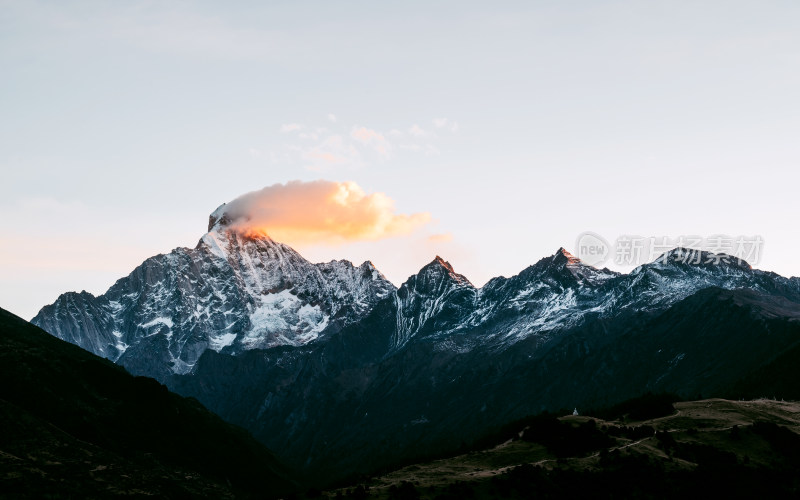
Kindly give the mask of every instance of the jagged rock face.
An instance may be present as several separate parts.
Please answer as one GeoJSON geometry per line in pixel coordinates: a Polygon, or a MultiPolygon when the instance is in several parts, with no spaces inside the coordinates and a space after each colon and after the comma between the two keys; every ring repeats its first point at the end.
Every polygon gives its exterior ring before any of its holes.
{"type": "Polygon", "coordinates": [[[76,344],[96,354],[118,362],[133,372],[162,380],[172,373],[188,373],[206,349],[234,354],[253,349],[262,349],[282,345],[302,345],[334,332],[367,313],[374,304],[394,291],[394,287],[368,262],[356,267],[345,260],[313,265],[288,246],[275,242],[268,237],[246,237],[219,224],[221,220],[213,220],[211,229],[193,249],[179,248],[166,255],[159,255],[149,259],[99,297],[84,292],[64,294],[53,304],[42,309],[32,321],[57,337],[76,344]]]}
{"type": "Polygon", "coordinates": [[[473,309],[477,295],[477,289],[463,276],[455,272],[450,264],[437,256],[433,261],[421,269],[419,273],[409,278],[396,293],[395,303],[397,322],[392,341],[393,350],[400,348],[411,338],[418,335],[442,335],[453,331],[473,309]]]}
{"type": "Polygon", "coordinates": [[[38,326],[61,339],[80,346],[89,351],[109,359],[117,359],[120,354],[120,342],[117,336],[114,322],[108,313],[108,306],[106,301],[100,300],[86,292],[77,293],[69,292],[59,296],[54,303],[43,308],[37,316],[38,320],[38,326]]]}
{"type": "Polygon", "coordinates": [[[498,277],[478,289],[439,256],[396,289],[368,262],[357,267],[343,260],[313,265],[289,247],[260,234],[243,234],[231,229],[222,206],[210,218],[209,230],[194,249],[181,249],[149,259],[99,297],[69,292],[42,310],[33,322],[55,335],[125,365],[132,373],[156,377],[183,395],[192,396],[229,421],[241,425],[297,468],[332,479],[461,443],[514,418],[544,410],[608,404],[652,390],[667,390],[687,395],[725,395],[755,373],[770,373],[770,361],[780,357],[783,367],[800,338],[800,280],[752,269],[743,262],[717,262],[716,255],[677,249],[627,274],[592,268],[562,249],[509,278],[498,277]]]}

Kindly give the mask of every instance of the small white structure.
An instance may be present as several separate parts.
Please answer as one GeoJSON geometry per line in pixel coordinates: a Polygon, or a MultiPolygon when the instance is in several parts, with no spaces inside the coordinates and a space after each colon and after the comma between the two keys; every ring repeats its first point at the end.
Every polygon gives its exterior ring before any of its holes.
{"type": "Polygon", "coordinates": [[[578,416],[579,414],[578,410],[576,409],[578,408],[575,408],[572,414],[574,416],[578,416]]]}

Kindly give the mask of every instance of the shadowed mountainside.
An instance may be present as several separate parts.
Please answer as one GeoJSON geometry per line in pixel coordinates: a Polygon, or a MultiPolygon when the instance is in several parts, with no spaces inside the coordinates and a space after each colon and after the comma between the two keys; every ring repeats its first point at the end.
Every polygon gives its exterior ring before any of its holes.
{"type": "Polygon", "coordinates": [[[291,491],[294,487],[283,468],[266,449],[242,429],[226,423],[203,407],[199,402],[170,393],[164,386],[149,378],[131,376],[123,368],[54,337],[0,308],[0,442],[0,474],[3,495],[20,498],[61,498],[130,496],[234,498],[269,498],[291,491]]]}
{"type": "Polygon", "coordinates": [[[247,427],[258,439],[281,452],[282,459],[319,477],[337,478],[349,474],[366,474],[377,468],[445,450],[453,450],[480,437],[487,430],[527,415],[571,406],[603,408],[646,392],[672,392],[688,399],[699,395],[727,397],[784,396],[773,389],[796,384],[794,380],[778,382],[770,377],[774,372],[783,373],[796,365],[796,346],[800,338],[800,323],[790,314],[775,316],[770,296],[748,290],[728,290],[712,287],[685,298],[664,311],[633,311],[608,319],[598,318],[558,333],[544,343],[534,336],[501,349],[494,346],[469,350],[438,349],[435,342],[409,342],[402,351],[380,356],[390,340],[381,334],[396,325],[391,302],[380,303],[366,319],[341,331],[324,343],[299,349],[280,348],[248,352],[235,357],[206,351],[194,375],[177,377],[169,382],[179,393],[195,396],[227,420],[247,427]]]}

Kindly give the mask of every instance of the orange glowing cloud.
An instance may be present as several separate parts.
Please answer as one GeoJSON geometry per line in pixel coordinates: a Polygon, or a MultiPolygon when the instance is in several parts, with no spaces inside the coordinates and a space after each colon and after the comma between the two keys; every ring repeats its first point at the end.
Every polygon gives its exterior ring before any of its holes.
{"type": "Polygon", "coordinates": [[[241,196],[221,207],[214,214],[218,218],[225,214],[228,228],[250,235],[267,234],[275,240],[295,245],[328,244],[338,244],[355,241],[376,240],[409,234],[431,221],[430,213],[396,214],[393,200],[383,193],[366,194],[356,183],[319,180],[310,182],[292,181],[285,184],[276,184],[241,196]]]}

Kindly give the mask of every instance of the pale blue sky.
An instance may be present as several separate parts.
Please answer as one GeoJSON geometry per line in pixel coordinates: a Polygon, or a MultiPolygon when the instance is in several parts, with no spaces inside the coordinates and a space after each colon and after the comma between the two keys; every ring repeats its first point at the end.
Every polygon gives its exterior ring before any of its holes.
{"type": "Polygon", "coordinates": [[[665,236],[727,234],[764,236],[764,250],[758,267],[798,276],[800,151],[800,3],[793,1],[396,2],[237,2],[0,2],[0,206],[4,211],[0,241],[0,306],[28,318],[63,291],[85,289],[98,294],[150,255],[198,242],[211,210],[243,193],[288,180],[354,181],[367,192],[382,192],[394,200],[399,213],[429,212],[434,221],[410,236],[379,241],[300,249],[312,260],[369,258],[398,284],[439,253],[478,285],[495,275],[512,275],[561,246],[572,250],[578,234],[589,229],[612,239],[621,234],[665,236]],[[360,127],[381,134],[385,148],[353,138],[360,127]],[[428,241],[435,234],[451,234],[452,241],[428,241]]]}

